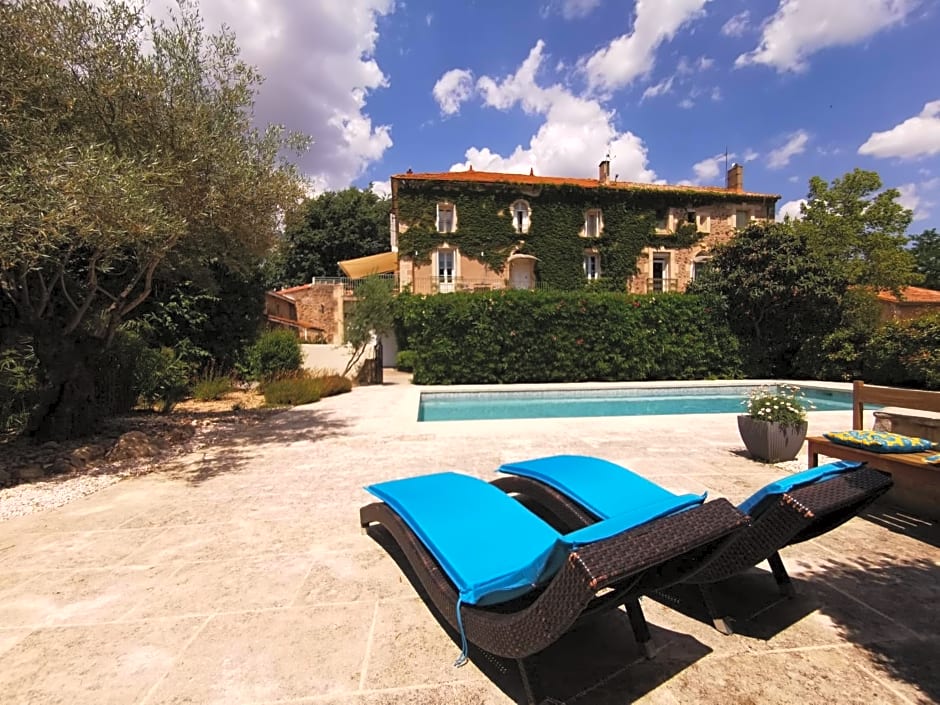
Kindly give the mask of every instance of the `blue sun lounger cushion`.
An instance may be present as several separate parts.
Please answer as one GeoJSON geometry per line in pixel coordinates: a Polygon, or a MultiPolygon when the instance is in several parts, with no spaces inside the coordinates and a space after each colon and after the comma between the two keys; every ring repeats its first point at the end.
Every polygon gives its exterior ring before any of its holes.
{"type": "Polygon", "coordinates": [[[828,479],[840,474],[859,468],[863,463],[848,461],[836,461],[787,476],[765,486],[739,505],[738,509],[748,515],[768,496],[784,494],[793,490],[828,479]]]}
{"type": "Polygon", "coordinates": [[[476,478],[451,472],[446,472],[391,481],[370,486],[366,490],[389,505],[421,540],[457,588],[462,601],[469,604],[490,604],[508,600],[530,590],[558,568],[567,552],[557,531],[514,499],[495,487],[476,478]]]}
{"type": "Polygon", "coordinates": [[[537,480],[552,487],[573,499],[597,516],[603,519],[627,512],[634,512],[641,508],[661,506],[669,513],[688,506],[695,497],[699,505],[705,500],[707,494],[678,496],[655,483],[617,464],[595,457],[575,455],[558,455],[504,464],[497,471],[522,476],[537,480]]]}
{"type": "Polygon", "coordinates": [[[606,539],[657,518],[701,504],[700,496],[676,496],[633,508],[564,536],[516,500],[492,485],[475,477],[449,472],[413,477],[371,485],[366,490],[389,505],[421,540],[457,588],[462,601],[469,604],[485,605],[508,601],[547,581],[558,570],[569,553],[580,546],[606,539]]]}
{"type": "MultiPolygon", "coordinates": [[[[603,519],[627,512],[652,508],[670,496],[678,501],[699,496],[690,494],[678,497],[658,485],[615,463],[587,456],[562,455],[504,464],[497,471],[528,477],[547,484],[577,502],[603,519]]],[[[837,461],[780,479],[762,488],[738,507],[743,513],[750,513],[765,497],[780,494],[858,468],[861,462],[837,461]]],[[[700,495],[699,504],[706,496],[700,495]]]]}

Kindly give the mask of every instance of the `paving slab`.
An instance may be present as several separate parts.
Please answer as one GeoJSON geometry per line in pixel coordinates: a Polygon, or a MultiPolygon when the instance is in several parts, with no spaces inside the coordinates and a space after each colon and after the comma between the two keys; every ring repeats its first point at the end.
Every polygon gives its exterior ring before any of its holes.
{"type": "MultiPolygon", "coordinates": [[[[619,462],[677,492],[707,492],[739,502],[789,469],[751,461],[738,437],[735,414],[417,423],[418,387],[396,383],[367,388],[279,414],[256,426],[235,430],[214,448],[179,459],[155,475],[126,480],[60,508],[0,523],[0,702],[153,705],[168,703],[379,705],[398,703],[517,703],[525,694],[517,664],[472,650],[470,665],[454,669],[460,639],[433,611],[377,540],[359,532],[358,509],[371,500],[364,485],[433,471],[456,470],[490,480],[502,462],[559,453],[587,453],[619,462]]],[[[644,598],[656,659],[644,659],[622,612],[589,621],[528,664],[529,675],[552,699],[582,705],[601,703],[913,703],[940,702],[935,656],[940,650],[940,528],[881,503],[837,530],[782,553],[799,595],[782,600],[765,565],[722,592],[735,635],[722,636],[695,610],[678,611],[644,598]]],[[[851,425],[851,412],[812,412],[810,434],[851,425]]]]}

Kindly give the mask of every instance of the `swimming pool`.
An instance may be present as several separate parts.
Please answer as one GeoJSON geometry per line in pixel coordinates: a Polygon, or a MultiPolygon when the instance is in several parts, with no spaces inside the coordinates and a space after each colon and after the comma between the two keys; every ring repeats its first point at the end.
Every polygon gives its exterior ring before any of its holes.
{"type": "MultiPolygon", "coordinates": [[[[450,392],[422,392],[417,421],[509,419],[721,413],[743,413],[743,403],[754,386],[744,385],[698,387],[642,388],[524,391],[450,392]]],[[[851,410],[852,397],[849,391],[803,388],[805,398],[819,410],[851,410]]]]}

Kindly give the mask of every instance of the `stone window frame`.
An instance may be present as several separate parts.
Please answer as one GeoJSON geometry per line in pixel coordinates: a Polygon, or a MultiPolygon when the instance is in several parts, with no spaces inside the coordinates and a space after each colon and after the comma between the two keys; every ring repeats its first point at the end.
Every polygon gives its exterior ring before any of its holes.
{"type": "Polygon", "coordinates": [[[518,199],[512,203],[510,208],[512,216],[513,226],[516,232],[522,234],[527,234],[531,224],[531,215],[532,211],[530,203],[523,199],[518,199]],[[520,224],[519,214],[524,213],[520,224]]]}
{"type": "Polygon", "coordinates": [[[449,233],[456,232],[457,228],[457,211],[456,206],[454,203],[447,201],[441,201],[436,206],[436,228],[438,233],[449,233]],[[441,214],[442,211],[451,211],[451,216],[450,229],[442,229],[441,214]]]}

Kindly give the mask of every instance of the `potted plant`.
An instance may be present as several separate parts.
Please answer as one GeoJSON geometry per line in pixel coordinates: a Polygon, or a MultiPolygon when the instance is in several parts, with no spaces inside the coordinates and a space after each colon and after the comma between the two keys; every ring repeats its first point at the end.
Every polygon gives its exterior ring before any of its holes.
{"type": "Polygon", "coordinates": [[[807,431],[806,408],[815,408],[805,397],[799,388],[788,385],[779,385],[773,388],[763,387],[753,390],[744,403],[748,412],[738,416],[738,426],[741,437],[748,451],[753,457],[768,462],[778,462],[794,459],[802,446],[807,431]]]}

